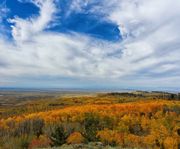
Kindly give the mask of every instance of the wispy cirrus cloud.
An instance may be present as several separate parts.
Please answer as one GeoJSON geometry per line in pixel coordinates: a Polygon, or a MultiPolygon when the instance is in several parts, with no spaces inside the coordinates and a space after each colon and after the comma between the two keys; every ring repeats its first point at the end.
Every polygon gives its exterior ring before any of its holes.
{"type": "Polygon", "coordinates": [[[10,10],[6,7],[6,4],[4,0],[1,4],[0,2],[0,36],[3,36],[4,33],[6,33],[5,28],[4,24],[3,26],[3,21],[7,16],[10,10]]]}
{"type": "Polygon", "coordinates": [[[48,28],[51,22],[54,21],[54,14],[57,10],[56,11],[56,6],[54,2],[51,0],[32,0],[28,2],[31,2],[35,5],[40,9],[39,14],[39,16],[32,16],[26,19],[21,19],[23,18],[16,17],[12,19],[9,19],[9,22],[15,24],[11,26],[12,28],[12,35],[15,40],[20,41],[24,41],[29,40],[32,36],[36,35],[45,29],[48,28]]]}
{"type": "Polygon", "coordinates": [[[1,4],[0,2],[0,15],[1,13],[0,18],[0,23],[4,17],[8,15],[6,14],[10,11],[9,10],[6,6],[6,4],[4,0],[1,4]]]}

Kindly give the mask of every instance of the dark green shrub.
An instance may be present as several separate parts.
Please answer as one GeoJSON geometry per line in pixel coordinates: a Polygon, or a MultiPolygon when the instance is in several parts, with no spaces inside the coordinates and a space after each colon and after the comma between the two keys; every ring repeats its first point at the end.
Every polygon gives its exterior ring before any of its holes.
{"type": "Polygon", "coordinates": [[[102,124],[101,126],[100,118],[99,116],[93,113],[87,113],[85,114],[84,123],[85,133],[85,137],[87,140],[88,141],[97,141],[98,139],[96,136],[98,130],[102,130],[103,128],[102,124]]]}
{"type": "Polygon", "coordinates": [[[28,149],[29,145],[29,140],[25,139],[22,139],[21,144],[22,145],[20,145],[22,149],[28,149]]]}
{"type": "Polygon", "coordinates": [[[59,126],[57,127],[56,127],[54,132],[51,134],[50,138],[52,142],[52,144],[50,145],[55,146],[59,146],[65,143],[67,138],[67,136],[63,127],[64,126],[59,126]]]}
{"type": "Polygon", "coordinates": [[[113,125],[114,121],[113,118],[106,116],[100,119],[100,127],[98,128],[103,129],[108,128],[109,129],[113,129],[113,125]]]}
{"type": "Polygon", "coordinates": [[[143,135],[143,131],[141,125],[139,124],[133,124],[135,125],[130,125],[129,130],[130,133],[136,135],[140,135],[138,136],[143,135]]]}
{"type": "Polygon", "coordinates": [[[32,120],[32,128],[33,132],[37,137],[38,139],[40,135],[43,134],[44,120],[39,118],[36,118],[32,120]]]}
{"type": "Polygon", "coordinates": [[[19,136],[26,135],[31,133],[31,121],[29,120],[25,120],[21,122],[20,122],[14,133],[16,135],[14,136],[19,136]]]}

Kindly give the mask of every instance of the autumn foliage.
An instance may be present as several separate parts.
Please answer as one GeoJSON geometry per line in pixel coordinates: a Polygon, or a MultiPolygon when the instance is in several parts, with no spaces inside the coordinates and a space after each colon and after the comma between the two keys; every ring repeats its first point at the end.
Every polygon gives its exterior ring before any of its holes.
{"type": "Polygon", "coordinates": [[[155,100],[149,100],[145,101],[141,101],[124,103],[108,103],[104,102],[100,104],[91,103],[77,106],[76,105],[42,112],[37,112],[28,114],[24,114],[0,119],[0,138],[10,135],[13,137],[29,135],[33,136],[32,140],[29,144],[29,148],[53,145],[53,138],[54,140],[54,144],[61,138],[63,139],[59,145],[64,143],[71,144],[77,144],[92,141],[99,141],[106,145],[126,147],[155,148],[176,149],[180,144],[179,134],[180,126],[180,116],[177,107],[180,107],[179,101],[155,100]]]}
{"type": "Polygon", "coordinates": [[[51,143],[51,140],[46,136],[41,136],[40,138],[36,138],[32,139],[32,140],[29,145],[29,149],[38,148],[40,148],[49,147],[51,143]]]}
{"type": "Polygon", "coordinates": [[[67,139],[67,143],[70,144],[78,144],[83,143],[85,139],[84,138],[81,133],[77,132],[75,132],[71,134],[70,135],[67,139]]]}

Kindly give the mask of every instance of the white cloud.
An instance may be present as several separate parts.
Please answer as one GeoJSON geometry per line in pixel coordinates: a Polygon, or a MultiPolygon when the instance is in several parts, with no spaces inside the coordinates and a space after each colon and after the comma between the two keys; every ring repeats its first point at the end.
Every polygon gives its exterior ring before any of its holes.
{"type": "MultiPolygon", "coordinates": [[[[3,39],[0,40],[0,76],[3,77],[28,76],[43,76],[62,77],[83,78],[97,80],[101,79],[106,81],[109,80],[115,81],[131,85],[147,84],[156,85],[161,82],[166,81],[166,86],[178,86],[180,85],[177,81],[173,84],[174,80],[178,80],[180,80],[179,73],[180,75],[180,31],[179,29],[180,23],[179,19],[180,15],[180,1],[175,3],[171,0],[153,0],[149,1],[145,0],[105,0],[101,2],[101,5],[97,6],[99,9],[92,8],[91,12],[96,13],[97,10],[101,9],[100,13],[104,13],[104,20],[114,22],[118,25],[123,37],[123,41],[116,43],[99,40],[88,36],[76,33],[66,34],[61,34],[43,31],[54,21],[54,15],[57,10],[54,1],[50,0],[37,0],[32,2],[40,8],[39,16],[33,16],[27,19],[15,18],[10,21],[16,24],[12,27],[12,34],[17,43],[15,44],[8,42],[3,39]]],[[[89,4],[89,1],[75,0],[73,1],[70,11],[82,11],[82,8],[89,4]]]]}
{"type": "Polygon", "coordinates": [[[32,42],[27,42],[19,43],[17,47],[12,44],[1,41],[1,53],[0,58],[3,63],[7,63],[9,65],[6,67],[0,67],[0,74],[13,76],[26,75],[42,75],[44,74],[54,76],[73,76],[77,77],[84,76],[84,77],[89,76],[98,77],[98,72],[95,73],[95,71],[104,71],[102,67],[96,68],[99,63],[103,63],[103,59],[106,59],[106,55],[110,49],[116,47],[116,45],[111,45],[109,48],[105,47],[104,51],[101,50],[104,45],[102,40],[102,45],[98,42],[100,45],[93,44],[93,39],[80,35],[76,34],[72,35],[56,34],[48,33],[39,34],[33,38],[31,38],[32,42]]]}
{"type": "Polygon", "coordinates": [[[33,16],[27,19],[22,19],[18,17],[11,19],[9,19],[10,22],[15,24],[16,25],[12,25],[12,32],[13,38],[19,42],[20,41],[24,41],[29,40],[32,36],[36,35],[41,32],[48,27],[52,20],[53,22],[54,20],[54,14],[56,11],[56,7],[54,2],[52,1],[54,0],[32,0],[32,4],[33,3],[40,9],[39,16],[33,16]]]}

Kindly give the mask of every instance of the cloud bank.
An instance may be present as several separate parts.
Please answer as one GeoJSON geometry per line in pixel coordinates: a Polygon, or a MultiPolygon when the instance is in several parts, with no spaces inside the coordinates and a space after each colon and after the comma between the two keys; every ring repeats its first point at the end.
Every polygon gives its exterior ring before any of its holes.
{"type": "Polygon", "coordinates": [[[91,13],[97,16],[101,16],[100,19],[117,24],[119,28],[122,40],[117,42],[107,41],[88,36],[77,32],[63,33],[48,31],[48,28],[52,26],[56,21],[56,14],[61,12],[57,7],[58,1],[48,0],[31,0],[30,2],[39,7],[39,14],[31,16],[27,19],[16,17],[8,19],[12,25],[12,34],[13,40],[6,40],[4,36],[0,36],[0,77],[5,80],[12,80],[17,77],[41,77],[43,76],[57,78],[73,78],[81,80],[84,79],[87,84],[88,80],[92,81],[102,80],[102,82],[108,82],[110,86],[114,84],[119,84],[127,86],[167,86],[178,87],[180,84],[180,32],[179,28],[180,24],[180,2],[174,2],[171,0],[153,0],[149,1],[145,0],[106,0],[100,1],[97,5],[95,0],[73,0],[67,13],[91,13]],[[87,9],[88,5],[93,5],[87,9]]]}

